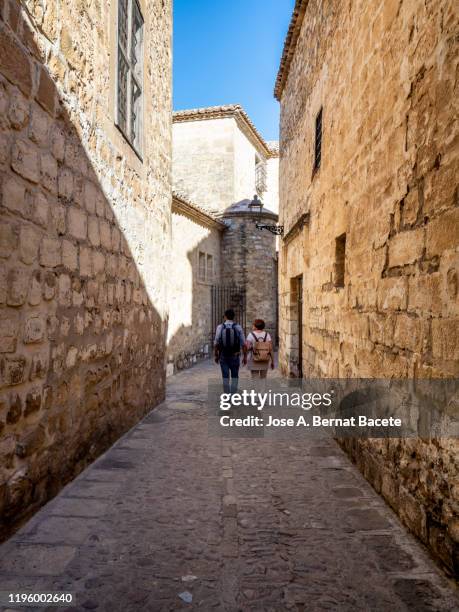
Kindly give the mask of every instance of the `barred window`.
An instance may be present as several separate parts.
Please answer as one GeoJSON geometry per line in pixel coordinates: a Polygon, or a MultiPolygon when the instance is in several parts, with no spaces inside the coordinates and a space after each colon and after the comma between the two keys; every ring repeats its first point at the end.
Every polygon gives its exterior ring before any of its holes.
{"type": "Polygon", "coordinates": [[[116,121],[118,126],[128,140],[140,155],[141,150],[142,116],[143,58],[143,19],[140,9],[136,0],[118,0],[118,38],[117,53],[118,57],[117,74],[117,114],[116,121]]]}
{"type": "Polygon", "coordinates": [[[262,159],[255,155],[255,185],[257,194],[261,197],[267,188],[266,181],[267,177],[266,172],[266,163],[262,159]]]}
{"type": "Polygon", "coordinates": [[[321,164],[322,134],[322,124],[323,110],[322,107],[316,117],[315,124],[315,136],[314,159],[314,166],[313,170],[315,171],[319,169],[321,164]]]}
{"type": "Polygon", "coordinates": [[[334,268],[335,274],[335,279],[334,283],[337,288],[343,288],[345,285],[345,273],[346,251],[346,235],[345,233],[335,238],[335,264],[334,268]]]}

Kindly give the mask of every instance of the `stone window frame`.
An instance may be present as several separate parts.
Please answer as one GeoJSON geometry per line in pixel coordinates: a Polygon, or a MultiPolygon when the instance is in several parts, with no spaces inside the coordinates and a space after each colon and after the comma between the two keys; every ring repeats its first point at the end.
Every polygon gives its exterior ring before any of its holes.
{"type": "Polygon", "coordinates": [[[116,7],[116,32],[115,75],[115,124],[141,161],[143,161],[144,113],[144,57],[145,23],[140,2],[136,0],[117,0],[116,7]],[[120,114],[120,65],[122,61],[126,67],[126,122],[122,120],[120,114]],[[127,18],[126,49],[122,46],[120,35],[120,12],[123,4],[126,8],[127,18]],[[133,129],[132,94],[134,85],[139,90],[138,102],[138,111],[136,115],[137,122],[133,129]],[[140,25],[136,31],[138,38],[137,53],[132,54],[133,27],[133,21],[135,17],[139,18],[140,25]]]}
{"type": "Polygon", "coordinates": [[[202,284],[213,284],[215,277],[215,256],[211,253],[201,250],[197,250],[197,281],[202,284]],[[204,273],[202,276],[201,256],[203,257],[204,265],[204,273]],[[208,265],[210,260],[210,266],[208,265]],[[209,269],[211,270],[209,275],[209,269]]]}

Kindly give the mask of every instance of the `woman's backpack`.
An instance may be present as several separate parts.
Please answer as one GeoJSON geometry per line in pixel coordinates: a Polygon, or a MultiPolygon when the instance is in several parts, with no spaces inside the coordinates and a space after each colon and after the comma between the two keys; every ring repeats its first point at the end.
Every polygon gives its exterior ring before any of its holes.
{"type": "Polygon", "coordinates": [[[252,335],[255,341],[252,345],[252,357],[254,362],[265,363],[270,361],[271,347],[271,343],[266,341],[267,337],[267,331],[262,341],[257,338],[253,332],[252,335]]]}

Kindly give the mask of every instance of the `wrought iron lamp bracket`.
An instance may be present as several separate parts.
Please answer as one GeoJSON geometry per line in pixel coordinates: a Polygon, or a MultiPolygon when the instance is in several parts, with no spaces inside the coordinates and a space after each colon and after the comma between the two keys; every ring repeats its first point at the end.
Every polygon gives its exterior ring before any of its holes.
{"type": "Polygon", "coordinates": [[[263,224],[256,222],[255,226],[256,226],[257,229],[262,230],[266,229],[270,232],[275,235],[283,235],[284,231],[284,226],[282,225],[273,225],[263,224]]]}

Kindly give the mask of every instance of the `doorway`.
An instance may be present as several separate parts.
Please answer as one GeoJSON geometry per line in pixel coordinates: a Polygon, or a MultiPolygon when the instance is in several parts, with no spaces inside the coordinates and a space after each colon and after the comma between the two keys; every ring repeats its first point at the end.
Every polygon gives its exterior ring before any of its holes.
{"type": "Polygon", "coordinates": [[[303,276],[301,275],[297,277],[297,302],[298,324],[298,377],[301,378],[303,377],[303,314],[303,276]]]}
{"type": "Polygon", "coordinates": [[[290,278],[290,317],[288,351],[288,360],[289,376],[295,378],[303,378],[303,275],[290,278]]]}

